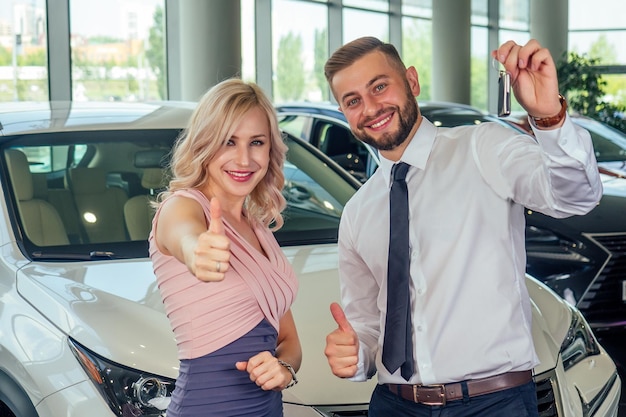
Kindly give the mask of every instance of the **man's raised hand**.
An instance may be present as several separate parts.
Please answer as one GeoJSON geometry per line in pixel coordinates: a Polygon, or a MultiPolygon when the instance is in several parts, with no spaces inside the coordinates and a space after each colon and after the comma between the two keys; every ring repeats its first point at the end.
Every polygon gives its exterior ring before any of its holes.
{"type": "Polygon", "coordinates": [[[326,337],[326,342],[325,355],[327,356],[328,362],[334,375],[343,378],[353,377],[357,371],[359,344],[358,336],[347,319],[340,305],[333,302],[330,306],[331,313],[338,327],[326,337]]]}

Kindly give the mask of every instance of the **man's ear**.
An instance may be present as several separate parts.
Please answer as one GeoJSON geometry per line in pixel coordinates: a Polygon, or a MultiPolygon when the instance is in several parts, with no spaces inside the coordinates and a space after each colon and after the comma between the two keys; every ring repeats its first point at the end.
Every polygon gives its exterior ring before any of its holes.
{"type": "Polygon", "coordinates": [[[412,94],[416,97],[419,96],[421,90],[419,82],[419,79],[417,71],[414,66],[410,66],[406,71],[406,77],[408,82],[411,89],[412,94]]]}

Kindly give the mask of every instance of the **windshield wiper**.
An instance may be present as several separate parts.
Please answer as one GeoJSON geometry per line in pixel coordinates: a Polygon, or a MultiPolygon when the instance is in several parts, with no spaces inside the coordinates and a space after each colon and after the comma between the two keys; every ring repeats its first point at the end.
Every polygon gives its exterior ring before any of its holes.
{"type": "Polygon", "coordinates": [[[85,260],[118,259],[122,259],[122,257],[116,256],[114,252],[106,251],[92,251],[88,253],[77,253],[55,252],[48,252],[36,251],[31,254],[33,259],[42,260],[85,260]]]}

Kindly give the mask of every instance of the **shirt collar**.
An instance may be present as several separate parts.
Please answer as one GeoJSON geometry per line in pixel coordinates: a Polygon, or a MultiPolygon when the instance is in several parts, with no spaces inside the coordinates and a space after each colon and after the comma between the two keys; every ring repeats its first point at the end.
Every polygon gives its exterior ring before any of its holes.
{"type": "MultiPolygon", "coordinates": [[[[419,169],[424,170],[434,143],[437,129],[431,122],[422,116],[422,120],[418,129],[415,134],[411,139],[400,160],[401,161],[419,169]]],[[[380,162],[380,168],[386,184],[390,184],[391,174],[391,170],[395,162],[384,158],[379,152],[380,162]]]]}

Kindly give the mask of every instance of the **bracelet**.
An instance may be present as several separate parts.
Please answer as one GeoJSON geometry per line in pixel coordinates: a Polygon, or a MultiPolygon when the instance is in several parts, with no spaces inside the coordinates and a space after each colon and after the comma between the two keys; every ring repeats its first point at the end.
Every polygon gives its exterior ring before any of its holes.
{"type": "Polygon", "coordinates": [[[554,126],[561,122],[565,116],[568,105],[566,99],[559,93],[559,99],[561,104],[561,108],[558,114],[554,116],[542,118],[538,117],[530,116],[530,119],[535,127],[542,128],[549,128],[554,126]]]}
{"type": "Polygon", "coordinates": [[[295,370],[294,369],[291,365],[286,362],[279,359],[278,358],[278,363],[287,369],[290,373],[292,377],[292,380],[282,389],[286,389],[291,387],[298,383],[298,379],[297,379],[295,370]]]}

